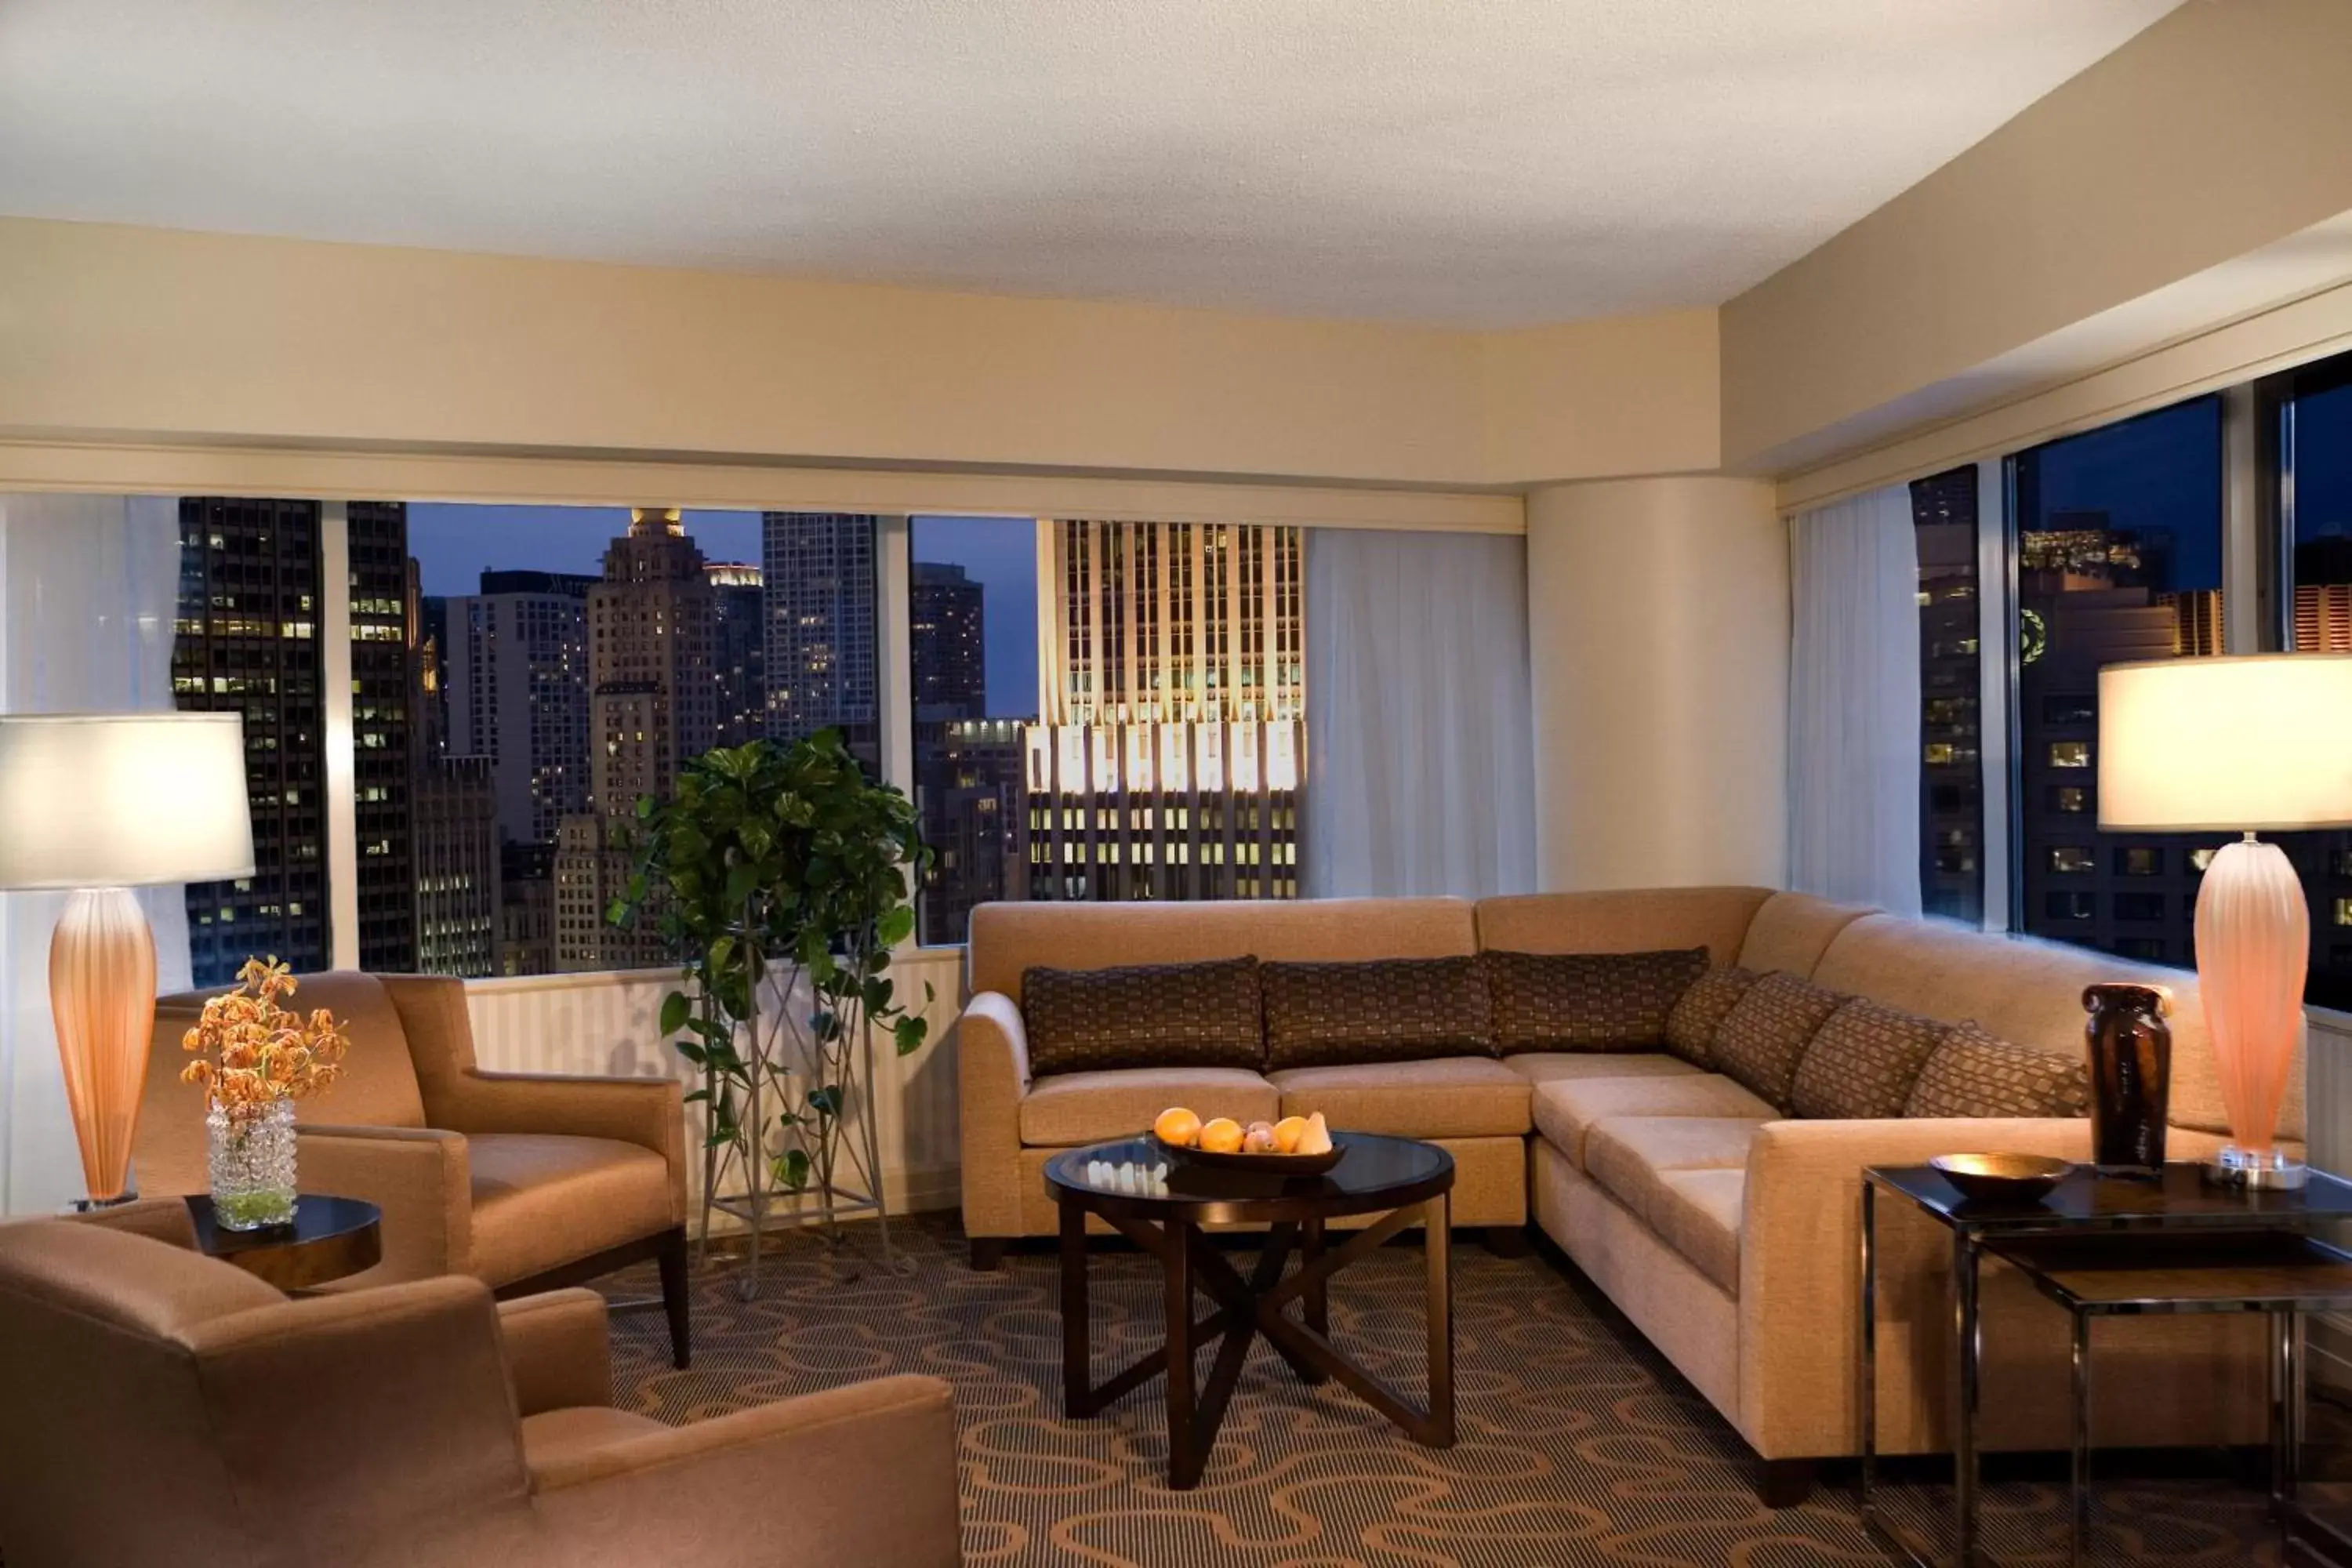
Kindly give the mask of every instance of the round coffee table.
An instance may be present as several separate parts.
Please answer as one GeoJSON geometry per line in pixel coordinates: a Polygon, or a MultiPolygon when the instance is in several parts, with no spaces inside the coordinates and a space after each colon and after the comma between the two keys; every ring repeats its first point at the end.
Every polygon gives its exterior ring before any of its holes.
{"type": "Polygon", "coordinates": [[[295,1293],[360,1273],[381,1261],[381,1209],[363,1199],[304,1193],[298,1196],[292,1223],[251,1230],[234,1230],[219,1225],[209,1194],[190,1194],[185,1198],[201,1252],[233,1264],[281,1290],[295,1293]]]}
{"type": "Polygon", "coordinates": [[[1066,1413],[1087,1418],[1157,1376],[1168,1378],[1169,1484],[1178,1490],[1197,1485],[1255,1336],[1261,1334],[1306,1383],[1337,1379],[1421,1444],[1445,1448],[1454,1442],[1449,1260],[1450,1193],[1456,1174],[1451,1154],[1429,1142],[1366,1133],[1334,1132],[1343,1158],[1326,1175],[1295,1178],[1171,1165],[1166,1190],[1135,1191],[1089,1180],[1089,1164],[1155,1166],[1169,1161],[1156,1142],[1138,1138],[1064,1152],[1047,1162],[1045,1179],[1059,1207],[1066,1413]],[[1428,1404],[1420,1407],[1339,1349],[1328,1337],[1328,1285],[1331,1277],[1417,1220],[1426,1226],[1428,1404]],[[1087,1218],[1096,1215],[1160,1259],[1165,1280],[1166,1343],[1099,1384],[1093,1384],[1088,1332],[1087,1218]],[[1264,1249],[1245,1279],[1203,1236],[1203,1226],[1266,1226],[1264,1249]],[[1326,1225],[1333,1219],[1365,1215],[1383,1216],[1327,1251],[1326,1225]],[[1196,1398],[1192,1353],[1197,1346],[1222,1337],[1218,1356],[1196,1398]],[[1194,1290],[1209,1294],[1220,1309],[1198,1322],[1192,1316],[1194,1290]],[[1283,1278],[1294,1248],[1302,1266],[1283,1278]],[[1293,1300],[1303,1309],[1297,1320],[1286,1313],[1293,1300]]]}

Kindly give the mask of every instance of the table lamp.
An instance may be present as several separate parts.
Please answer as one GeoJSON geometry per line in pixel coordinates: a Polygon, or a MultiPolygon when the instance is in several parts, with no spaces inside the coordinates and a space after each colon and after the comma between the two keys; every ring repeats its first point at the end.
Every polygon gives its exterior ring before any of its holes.
{"type": "Polygon", "coordinates": [[[131,886],[202,881],[252,875],[254,865],[241,716],[236,713],[0,716],[0,889],[71,890],[52,938],[49,957],[50,1002],[65,1083],[92,1207],[131,1199],[130,1162],[149,1057],[156,996],[157,962],[152,930],[131,886]]]}
{"type": "Polygon", "coordinates": [[[2255,1187],[2303,1185],[2305,1167],[2278,1149],[2276,1125],[2304,1023],[2303,991],[2309,954],[2309,917],[2303,888],[2284,852],[2255,833],[2352,826],[2352,655],[2280,654],[2115,664],[2099,671],[2098,823],[2103,831],[2242,832],[2216,851],[2203,875],[2193,921],[2200,993],[2232,1137],[2210,1167],[2215,1177],[2255,1187]]]}

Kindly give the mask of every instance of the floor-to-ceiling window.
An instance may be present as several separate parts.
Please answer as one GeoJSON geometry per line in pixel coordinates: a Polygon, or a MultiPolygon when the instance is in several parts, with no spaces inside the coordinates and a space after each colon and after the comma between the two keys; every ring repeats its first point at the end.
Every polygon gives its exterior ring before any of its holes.
{"type": "Polygon", "coordinates": [[[2222,650],[2223,499],[2221,398],[2206,396],[2016,454],[2010,462],[2016,582],[2018,793],[2020,921],[2024,931],[2142,960],[2190,963],[2195,892],[2214,837],[2103,834],[2096,827],[2097,671],[2109,662],[2216,655],[2222,650]]]}
{"type": "Polygon", "coordinates": [[[1921,907],[1928,914],[1975,923],[1984,915],[1984,800],[1979,564],[1978,470],[1972,463],[1913,482],[1910,489],[1917,556],[1921,685],[1921,907]]]}

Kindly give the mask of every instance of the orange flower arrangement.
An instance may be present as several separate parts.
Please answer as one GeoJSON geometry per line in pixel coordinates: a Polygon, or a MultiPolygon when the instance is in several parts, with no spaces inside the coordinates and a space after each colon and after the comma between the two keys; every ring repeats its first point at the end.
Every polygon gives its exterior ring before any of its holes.
{"type": "Polygon", "coordinates": [[[338,1078],[349,1043],[341,1025],[322,1007],[307,1017],[278,1005],[279,997],[291,997],[298,985],[286,965],[273,958],[249,960],[238,974],[239,987],[206,1002],[200,1022],[184,1035],[184,1050],[203,1055],[183,1069],[182,1081],[205,1086],[212,1102],[236,1120],[255,1117],[278,1100],[305,1098],[323,1091],[338,1078]]]}

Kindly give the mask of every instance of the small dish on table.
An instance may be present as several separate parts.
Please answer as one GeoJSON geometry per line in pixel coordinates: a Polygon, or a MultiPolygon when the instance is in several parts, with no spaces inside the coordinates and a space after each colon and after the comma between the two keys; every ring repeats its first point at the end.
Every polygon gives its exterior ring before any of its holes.
{"type": "Polygon", "coordinates": [[[1931,1158],[1930,1167],[1968,1198],[1988,1202],[2023,1203],[2040,1200],[2056,1187],[2074,1169],[2071,1162],[2049,1156],[2007,1153],[1954,1153],[1931,1158]]]}

